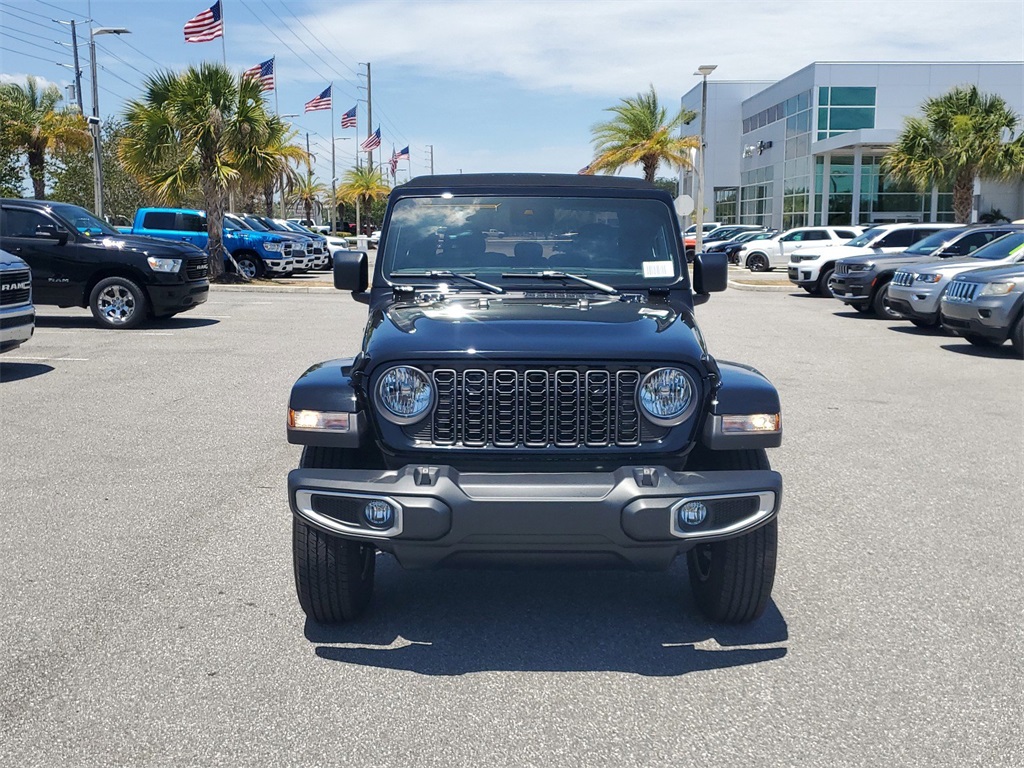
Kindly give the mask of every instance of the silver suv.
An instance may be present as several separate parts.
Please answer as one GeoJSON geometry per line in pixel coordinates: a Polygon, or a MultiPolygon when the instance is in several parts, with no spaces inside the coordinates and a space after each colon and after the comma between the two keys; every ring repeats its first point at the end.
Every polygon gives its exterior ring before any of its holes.
{"type": "Polygon", "coordinates": [[[951,280],[959,274],[983,267],[1014,264],[1024,260],[1024,232],[1018,231],[999,238],[973,252],[971,258],[951,263],[947,261],[930,262],[897,270],[890,284],[889,301],[891,307],[919,327],[929,327],[938,324],[941,298],[951,280]]]}
{"type": "Polygon", "coordinates": [[[1024,263],[1009,266],[980,268],[963,273],[953,278],[941,300],[940,311],[942,324],[977,347],[997,346],[1009,339],[1017,356],[1024,359],[1024,263]]]}

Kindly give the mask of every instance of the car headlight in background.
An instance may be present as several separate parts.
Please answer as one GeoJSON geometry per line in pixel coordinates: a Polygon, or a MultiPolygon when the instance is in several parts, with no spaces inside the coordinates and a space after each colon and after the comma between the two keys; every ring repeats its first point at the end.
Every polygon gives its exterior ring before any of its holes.
{"type": "Polygon", "coordinates": [[[1009,294],[1016,286],[1016,282],[1010,281],[1008,282],[994,282],[986,284],[980,292],[978,296],[1001,296],[1009,294]]]}
{"type": "Polygon", "coordinates": [[[667,367],[653,370],[643,378],[637,392],[638,403],[648,419],[657,424],[665,426],[672,426],[681,423],[690,413],[695,405],[695,389],[689,376],[680,369],[667,367]]]}
{"type": "Polygon", "coordinates": [[[874,268],[875,264],[871,263],[865,264],[853,264],[849,265],[848,270],[851,273],[855,273],[866,272],[874,268]]]}
{"type": "Polygon", "coordinates": [[[431,379],[423,372],[411,366],[396,366],[386,371],[378,381],[376,389],[377,400],[381,408],[382,416],[392,422],[398,424],[409,424],[419,420],[429,411],[434,399],[434,389],[431,379]]]}
{"type": "Polygon", "coordinates": [[[264,247],[267,251],[276,252],[280,252],[284,250],[284,243],[279,241],[270,241],[264,243],[264,247]]]}
{"type": "Polygon", "coordinates": [[[942,278],[941,274],[925,273],[918,273],[915,277],[916,282],[928,284],[934,284],[940,281],[942,278]]]}
{"type": "Polygon", "coordinates": [[[177,272],[180,268],[182,261],[181,259],[161,258],[151,256],[146,259],[152,271],[170,273],[177,272]]]}

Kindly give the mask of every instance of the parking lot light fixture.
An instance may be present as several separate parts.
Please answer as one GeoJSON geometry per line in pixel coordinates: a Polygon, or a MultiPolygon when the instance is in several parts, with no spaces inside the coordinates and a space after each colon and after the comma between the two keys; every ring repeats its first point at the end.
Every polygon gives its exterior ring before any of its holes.
{"type": "Polygon", "coordinates": [[[129,29],[122,27],[98,27],[90,29],[90,58],[92,81],[92,119],[88,121],[93,141],[94,187],[94,212],[96,216],[102,219],[104,215],[103,186],[101,151],[100,119],[98,101],[98,85],[95,38],[99,35],[119,35],[131,33],[129,29]]]}
{"type": "Polygon", "coordinates": [[[694,74],[702,77],[701,123],[700,132],[698,179],[696,202],[696,226],[694,254],[701,253],[703,246],[704,191],[705,181],[706,122],[707,98],[707,77],[716,69],[718,65],[700,65],[694,74]]]}

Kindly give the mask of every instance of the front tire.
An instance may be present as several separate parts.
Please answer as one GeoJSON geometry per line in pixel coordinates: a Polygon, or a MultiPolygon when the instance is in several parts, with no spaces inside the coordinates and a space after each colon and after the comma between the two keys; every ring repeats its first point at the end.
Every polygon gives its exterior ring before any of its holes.
{"type": "Polygon", "coordinates": [[[918,318],[910,318],[910,322],[914,325],[919,328],[926,329],[932,328],[939,324],[937,323],[939,322],[930,320],[918,318]]]}
{"type": "Polygon", "coordinates": [[[991,348],[999,346],[1000,343],[990,338],[974,334],[964,334],[963,338],[968,341],[971,345],[982,348],[991,348]]]}
{"type": "MultiPolygon", "coordinates": [[[[750,533],[723,541],[699,544],[687,553],[687,560],[691,589],[699,609],[709,620],[725,623],[747,623],[760,617],[766,608],[773,587],[777,558],[778,534],[777,519],[773,520],[750,533]]],[[[743,450],[703,452],[698,461],[701,469],[718,470],[740,470],[771,469],[764,449],[743,450]]]]}
{"type": "Polygon", "coordinates": [[[890,283],[886,282],[876,291],[872,301],[872,308],[877,316],[883,318],[896,320],[903,319],[903,316],[892,307],[889,302],[889,291],[890,283]]]}
{"type": "MultiPolygon", "coordinates": [[[[365,611],[373,593],[376,558],[376,551],[373,546],[333,536],[310,526],[293,515],[293,563],[296,592],[301,607],[307,617],[321,624],[338,624],[355,619],[365,611]]],[[[341,449],[309,446],[303,450],[300,468],[339,468],[347,466],[349,453],[341,449]]]]}
{"type": "Polygon", "coordinates": [[[1018,357],[1024,359],[1024,314],[1018,318],[1010,337],[1012,346],[1015,352],[1018,357]]]}
{"type": "Polygon", "coordinates": [[[768,271],[770,266],[767,258],[765,255],[758,253],[753,253],[747,259],[747,268],[753,272],[764,272],[768,271]]]}
{"type": "Polygon", "coordinates": [[[265,273],[265,268],[263,262],[258,256],[248,253],[234,254],[235,261],[238,265],[239,271],[248,279],[255,279],[264,277],[265,273]]]}
{"type": "Polygon", "coordinates": [[[829,284],[829,283],[834,273],[834,268],[828,268],[821,273],[817,286],[817,293],[821,296],[827,298],[835,297],[829,284]]]}
{"type": "Polygon", "coordinates": [[[145,293],[140,286],[130,279],[122,277],[110,277],[99,281],[91,291],[89,305],[94,317],[102,327],[114,329],[132,329],[137,327],[145,320],[148,310],[148,301],[145,293]]]}

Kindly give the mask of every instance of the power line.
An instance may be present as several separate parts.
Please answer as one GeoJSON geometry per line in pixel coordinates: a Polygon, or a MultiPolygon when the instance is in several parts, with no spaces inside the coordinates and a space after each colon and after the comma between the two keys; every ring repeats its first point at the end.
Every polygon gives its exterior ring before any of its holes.
{"type": "Polygon", "coordinates": [[[44,0],[37,0],[40,4],[48,6],[54,8],[63,12],[69,14],[73,17],[76,13],[72,11],[44,0]]]}
{"type": "Polygon", "coordinates": [[[4,46],[0,46],[0,50],[4,50],[13,53],[31,58],[37,59],[43,61],[53,64],[58,64],[61,62],[56,62],[50,59],[32,54],[27,53],[13,49],[4,46]]]}
{"type": "Polygon", "coordinates": [[[343,61],[312,32],[292,10],[288,3],[284,0],[282,0],[282,5],[288,12],[303,28],[308,34],[312,37],[336,60],[344,67],[354,74],[357,78],[360,74],[354,70],[347,64],[343,61]]]}
{"type": "MultiPolygon", "coordinates": [[[[22,17],[10,10],[5,10],[4,13],[20,20],[21,21],[38,26],[51,31],[51,33],[54,29],[52,19],[50,24],[44,24],[28,18],[22,17]]],[[[33,14],[44,18],[48,18],[37,14],[33,14]]],[[[18,8],[19,12],[24,9],[18,8]]]]}
{"type": "Polygon", "coordinates": [[[148,75],[120,57],[112,51],[99,43],[95,43],[96,47],[120,62],[141,76],[145,77],[148,75]]]}
{"type": "MultiPolygon", "coordinates": [[[[315,56],[321,56],[316,52],[306,42],[304,38],[297,34],[265,0],[260,0],[263,4],[281,23],[285,28],[315,56]]],[[[358,84],[353,82],[329,65],[327,65],[331,71],[344,81],[358,90],[358,84]]],[[[321,57],[321,63],[324,63],[322,59],[321,57]]],[[[314,39],[317,39],[314,34],[314,39]]]]}
{"type": "MultiPolygon", "coordinates": [[[[30,32],[26,30],[9,28],[3,33],[8,36],[12,31],[23,35],[27,35],[51,43],[56,42],[59,44],[63,44],[53,40],[53,35],[45,36],[30,32]]],[[[36,43],[28,43],[31,45],[39,45],[36,43]]],[[[28,42],[27,40],[22,42],[28,42]]]]}

